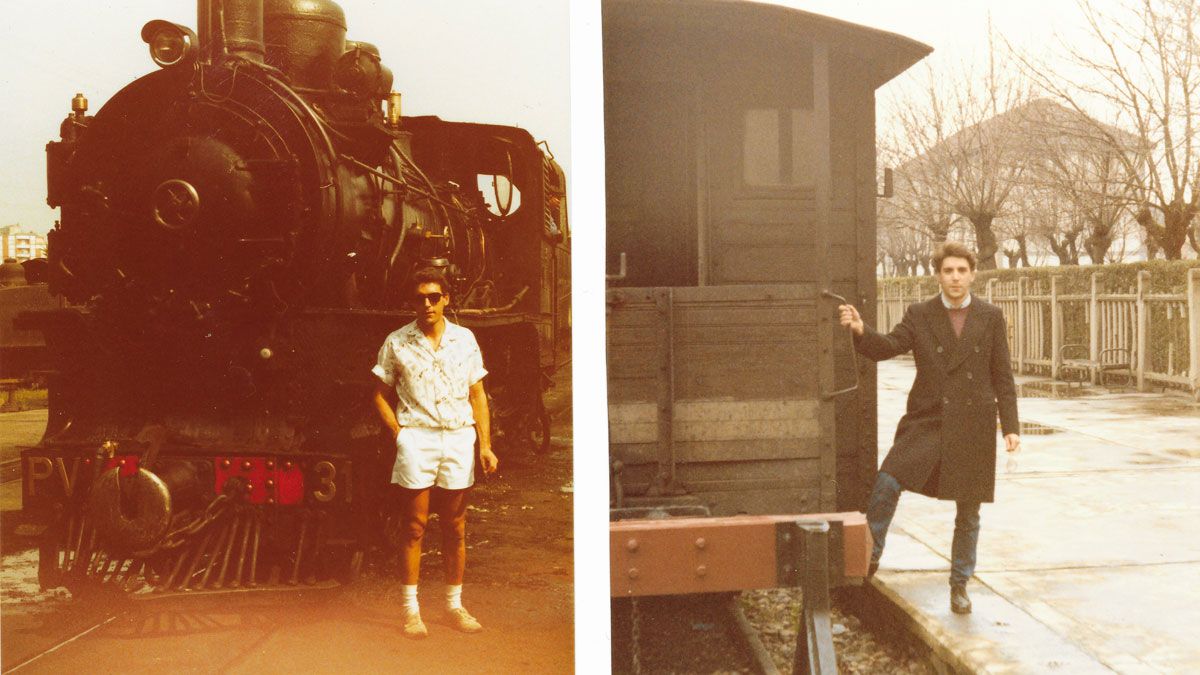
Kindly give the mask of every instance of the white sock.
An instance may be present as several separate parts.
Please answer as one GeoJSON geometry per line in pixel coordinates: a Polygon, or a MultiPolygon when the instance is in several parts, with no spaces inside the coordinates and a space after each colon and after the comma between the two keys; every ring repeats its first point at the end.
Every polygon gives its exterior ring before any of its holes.
{"type": "Polygon", "coordinates": [[[403,601],[403,608],[407,611],[414,613],[419,613],[419,608],[417,592],[418,586],[415,584],[411,585],[402,585],[403,601]]]}
{"type": "Polygon", "coordinates": [[[456,585],[446,585],[446,595],[447,609],[458,609],[463,607],[461,599],[462,589],[462,584],[456,585]]]}

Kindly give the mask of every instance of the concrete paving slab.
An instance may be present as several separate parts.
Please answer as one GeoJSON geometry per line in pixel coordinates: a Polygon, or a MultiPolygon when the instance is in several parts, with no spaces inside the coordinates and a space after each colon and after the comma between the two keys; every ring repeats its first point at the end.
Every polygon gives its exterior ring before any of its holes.
{"type": "Polygon", "coordinates": [[[1055,632],[1064,636],[1119,672],[1194,672],[1200,661],[1200,641],[1196,641],[1196,628],[1200,623],[1200,606],[1197,591],[1200,587],[1200,563],[1098,567],[1078,569],[1045,570],[1035,574],[1020,572],[996,572],[977,575],[982,582],[1027,611],[1033,617],[1055,632]]]}
{"type": "MultiPolygon", "coordinates": [[[[946,662],[977,672],[1200,672],[1200,645],[1193,636],[1200,621],[1200,469],[1200,404],[1173,394],[1105,391],[1097,388],[1070,392],[1071,399],[1021,397],[1019,407],[1025,427],[1016,471],[1005,472],[1006,453],[998,448],[996,503],[983,506],[979,562],[971,589],[976,612],[965,619],[948,612],[946,568],[953,528],[955,504],[907,494],[902,497],[875,587],[906,611],[935,646],[951,656],[946,662]]],[[[880,457],[887,452],[915,373],[911,359],[879,364],[880,457]]]]}
{"type": "MultiPolygon", "coordinates": [[[[997,502],[982,506],[978,571],[1161,564],[1200,561],[1200,539],[1182,534],[1191,523],[1200,522],[1200,501],[1195,490],[1200,483],[1200,467],[1168,471],[1093,472],[1085,477],[1027,475],[997,482],[997,502]],[[1148,493],[1148,481],[1152,481],[1152,492],[1148,493]]],[[[894,522],[896,527],[939,552],[948,555],[953,532],[955,504],[906,493],[902,497],[894,522]]],[[[882,562],[888,564],[889,550],[882,562]]]]}
{"type": "Polygon", "coordinates": [[[905,532],[902,528],[895,527],[889,532],[886,543],[886,554],[882,562],[881,574],[885,571],[939,571],[948,576],[949,561],[943,551],[936,550],[929,545],[905,532]]]}
{"type": "Polygon", "coordinates": [[[947,578],[945,572],[897,572],[881,570],[873,582],[886,598],[897,604],[915,623],[916,630],[932,643],[938,656],[957,670],[980,673],[1027,673],[1056,672],[1076,674],[1111,673],[1109,668],[1064,636],[1046,629],[1045,625],[1019,605],[984,585],[976,584],[970,589],[974,612],[968,615],[953,614],[949,608],[947,578]]]}

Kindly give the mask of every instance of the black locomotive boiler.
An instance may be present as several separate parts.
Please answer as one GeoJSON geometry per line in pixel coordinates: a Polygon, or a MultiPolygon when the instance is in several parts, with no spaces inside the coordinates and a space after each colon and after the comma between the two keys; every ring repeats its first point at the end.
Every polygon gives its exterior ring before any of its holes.
{"type": "Polygon", "coordinates": [[[61,209],[61,220],[49,235],[49,285],[67,306],[23,316],[23,325],[42,329],[52,361],[49,425],[40,444],[23,452],[24,506],[47,525],[38,566],[44,587],[98,583],[159,591],[317,582],[356,572],[378,528],[391,456],[369,402],[376,351],[388,333],[412,319],[406,281],[417,267],[440,267],[451,281],[452,319],[474,329],[485,353],[497,432],[508,443],[549,444],[548,421],[541,397],[549,375],[569,350],[569,247],[563,171],[527,132],[516,127],[446,122],[434,117],[403,117],[391,73],[372,44],[347,40],[345,13],[332,0],[200,0],[197,29],[151,20],[140,32],[158,69],[129,83],[92,116],[85,97],[76,94],[58,140],[47,144],[48,203],[61,209]]]}

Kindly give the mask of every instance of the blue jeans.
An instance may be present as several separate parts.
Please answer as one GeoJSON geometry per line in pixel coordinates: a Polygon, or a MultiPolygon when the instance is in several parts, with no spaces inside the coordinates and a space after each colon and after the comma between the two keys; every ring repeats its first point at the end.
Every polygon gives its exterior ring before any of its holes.
{"type": "MultiPolygon", "coordinates": [[[[950,582],[952,586],[965,585],[975,570],[977,545],[980,528],[979,501],[958,501],[951,551],[951,561],[950,582]]],[[[893,476],[880,471],[869,499],[867,514],[868,525],[874,541],[871,562],[878,563],[882,554],[887,533],[896,509],[902,488],[893,476]]]]}

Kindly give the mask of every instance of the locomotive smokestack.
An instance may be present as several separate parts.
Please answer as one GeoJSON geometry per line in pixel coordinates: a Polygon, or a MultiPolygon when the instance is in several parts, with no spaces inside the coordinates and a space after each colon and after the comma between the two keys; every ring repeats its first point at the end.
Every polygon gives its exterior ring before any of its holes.
{"type": "Polygon", "coordinates": [[[261,63],[264,57],[263,26],[263,0],[198,0],[197,20],[201,54],[203,59],[212,61],[226,54],[236,55],[261,63]]]}
{"type": "Polygon", "coordinates": [[[229,53],[241,56],[249,60],[261,63],[264,58],[264,9],[263,0],[223,0],[224,10],[223,21],[225,45],[229,53]]]}
{"type": "Polygon", "coordinates": [[[207,61],[211,60],[210,49],[213,33],[213,28],[212,21],[213,13],[212,0],[198,0],[197,7],[197,34],[199,41],[200,57],[202,61],[207,61]]]}

